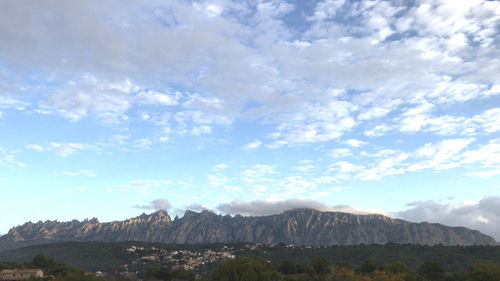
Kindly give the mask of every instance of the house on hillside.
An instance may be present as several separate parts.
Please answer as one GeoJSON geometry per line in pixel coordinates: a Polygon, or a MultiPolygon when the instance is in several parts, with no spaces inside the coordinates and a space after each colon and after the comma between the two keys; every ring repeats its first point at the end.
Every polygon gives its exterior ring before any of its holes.
{"type": "Polygon", "coordinates": [[[43,278],[44,275],[42,270],[38,269],[8,269],[0,271],[0,280],[3,281],[10,281],[27,280],[31,278],[43,278]]]}

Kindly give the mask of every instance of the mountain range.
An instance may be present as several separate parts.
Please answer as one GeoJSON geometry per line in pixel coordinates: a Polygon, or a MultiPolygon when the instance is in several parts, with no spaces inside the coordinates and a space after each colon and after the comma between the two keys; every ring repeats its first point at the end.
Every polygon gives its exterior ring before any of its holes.
{"type": "Polygon", "coordinates": [[[5,235],[0,238],[0,250],[11,249],[31,245],[69,241],[103,241],[107,242],[124,241],[140,241],[184,244],[189,243],[244,242],[281,243],[299,245],[336,245],[381,244],[391,243],[431,245],[441,244],[446,245],[496,245],[496,241],[491,237],[474,230],[461,227],[451,227],[439,224],[423,223],[414,223],[377,214],[369,215],[360,215],[338,212],[323,212],[311,209],[294,209],[276,215],[244,217],[240,215],[232,216],[228,215],[222,216],[210,211],[195,212],[187,210],[183,217],[172,220],[166,211],[160,210],[148,215],[144,214],[127,220],[102,223],[95,219],[81,221],[75,220],[67,222],[49,221],[33,223],[29,222],[13,228],[5,235]]]}

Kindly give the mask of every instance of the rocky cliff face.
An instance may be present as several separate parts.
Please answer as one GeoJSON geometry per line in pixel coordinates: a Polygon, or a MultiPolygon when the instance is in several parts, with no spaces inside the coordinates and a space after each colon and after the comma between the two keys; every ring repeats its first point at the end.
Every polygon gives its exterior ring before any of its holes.
{"type": "Polygon", "coordinates": [[[65,222],[50,221],[34,223],[29,222],[23,225],[11,229],[8,234],[0,237],[0,250],[35,244],[68,241],[142,241],[172,243],[246,242],[279,243],[307,245],[342,245],[365,244],[406,243],[432,245],[440,243],[444,245],[496,245],[495,239],[476,231],[460,227],[449,227],[439,224],[413,223],[380,215],[358,215],[335,212],[324,212],[308,209],[299,209],[285,212],[281,214],[261,217],[223,216],[207,211],[199,213],[187,211],[183,218],[172,220],[165,211],[158,211],[149,215],[144,214],[138,217],[127,220],[100,224],[97,219],[65,222]]]}

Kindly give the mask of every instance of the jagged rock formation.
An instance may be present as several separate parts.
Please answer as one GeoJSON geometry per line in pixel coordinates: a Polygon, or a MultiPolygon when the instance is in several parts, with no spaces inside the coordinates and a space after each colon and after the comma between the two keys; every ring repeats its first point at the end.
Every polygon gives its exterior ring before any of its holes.
{"type": "Polygon", "coordinates": [[[183,218],[172,220],[165,211],[158,211],[149,215],[144,214],[138,217],[126,220],[100,224],[97,219],[65,222],[50,221],[34,223],[29,222],[23,225],[11,229],[8,234],[0,237],[0,249],[2,250],[36,244],[67,241],[139,241],[176,243],[251,242],[297,244],[300,245],[341,245],[364,244],[404,243],[432,245],[436,244],[451,245],[496,245],[495,239],[476,231],[461,227],[448,227],[440,224],[420,223],[413,223],[380,215],[358,215],[336,212],[324,212],[308,209],[287,210],[283,214],[258,217],[224,216],[208,211],[199,213],[187,211],[183,218]]]}

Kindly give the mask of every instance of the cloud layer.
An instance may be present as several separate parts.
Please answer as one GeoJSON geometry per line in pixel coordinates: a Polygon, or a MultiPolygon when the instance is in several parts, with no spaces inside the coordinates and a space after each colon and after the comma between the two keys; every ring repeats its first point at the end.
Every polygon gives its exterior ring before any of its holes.
{"type": "MultiPolygon", "coordinates": [[[[197,203],[215,208],[222,201],[218,211],[268,214],[294,207],[312,207],[324,210],[352,210],[340,204],[356,201],[360,194],[376,197],[381,209],[402,210],[406,201],[423,200],[399,214],[414,219],[434,219],[423,215],[427,209],[437,208],[442,220],[485,229],[481,221],[496,222],[483,205],[500,195],[497,188],[500,168],[500,2],[479,0],[463,1],[448,0],[300,1],[275,0],[263,1],[221,0],[173,1],[99,0],[77,1],[21,0],[0,2],[0,160],[0,185],[9,197],[42,191],[49,201],[58,198],[44,214],[82,216],[81,211],[61,212],[58,206],[79,204],[77,200],[59,196],[59,190],[74,189],[74,180],[92,203],[98,198],[122,206],[131,206],[140,199],[142,209],[160,209],[197,203]],[[475,213],[462,222],[456,213],[467,207],[459,203],[471,198],[484,198],[468,211],[475,213]],[[455,205],[424,200],[450,197],[456,196],[455,205]],[[154,202],[156,197],[169,198],[170,202],[154,202]],[[392,196],[379,196],[382,190],[392,196]],[[37,179],[36,185],[26,179],[37,179]]],[[[108,204],[99,204],[93,217],[109,213],[108,204]]],[[[15,225],[27,216],[0,218],[15,225]]],[[[5,208],[15,208],[12,201],[5,208]]],[[[202,206],[190,205],[198,211],[202,206]]]]}
{"type": "Polygon", "coordinates": [[[235,215],[236,214],[240,214],[246,216],[261,216],[279,214],[287,210],[303,208],[308,208],[323,211],[330,211],[347,212],[361,214],[366,214],[370,211],[362,210],[358,210],[352,207],[339,205],[340,206],[329,206],[318,201],[301,198],[296,198],[279,201],[263,200],[246,201],[240,200],[236,200],[226,203],[219,204],[216,209],[221,212],[235,215]]]}
{"type": "Polygon", "coordinates": [[[172,206],[168,200],[163,198],[161,199],[156,199],[147,204],[143,205],[137,205],[133,207],[135,207],[140,209],[151,210],[169,210],[172,206]]]}
{"type": "Polygon", "coordinates": [[[405,211],[396,213],[397,216],[403,219],[416,222],[429,222],[440,223],[451,226],[464,226],[473,229],[479,230],[494,237],[498,241],[500,241],[500,231],[498,227],[500,220],[500,197],[491,196],[478,201],[466,202],[461,204],[451,203],[441,203],[433,201],[415,202],[409,204],[409,209],[405,211]]]}
{"type": "MultiPolygon", "coordinates": [[[[500,17],[498,3],[491,1],[471,1],[457,6],[454,1],[416,1],[413,6],[397,1],[352,2],[318,1],[310,12],[298,3],[275,1],[263,3],[248,3],[237,1],[182,3],[151,2],[147,5],[134,1],[110,1],[105,4],[98,1],[72,2],[61,4],[50,1],[23,0],[2,3],[0,33],[2,37],[0,61],[8,68],[2,72],[7,90],[2,92],[3,104],[13,106],[24,101],[14,101],[11,96],[19,96],[24,100],[23,89],[38,87],[40,94],[38,101],[26,101],[35,111],[59,115],[74,121],[93,116],[109,124],[128,121],[135,110],[148,111],[149,120],[158,119],[151,106],[164,108],[172,113],[166,122],[176,126],[219,125],[250,116],[272,120],[275,128],[269,145],[279,146],[284,144],[322,142],[338,138],[362,124],[395,113],[395,117],[382,127],[366,133],[373,136],[385,133],[380,128],[409,132],[429,130],[441,133],[459,132],[455,127],[483,121],[474,118],[459,126],[456,121],[464,116],[433,116],[441,107],[499,95],[497,32],[500,17]],[[41,76],[41,80],[50,82],[24,86],[19,77],[41,76]],[[301,22],[301,27],[288,22],[292,17],[301,22]],[[173,90],[174,85],[181,85],[186,91],[173,90]],[[245,108],[249,101],[257,106],[245,108]],[[23,70],[28,65],[32,72],[23,70]]],[[[246,149],[257,148],[262,142],[255,140],[242,147],[246,149]]],[[[496,126],[485,125],[485,130],[495,130],[496,126]]]]}

